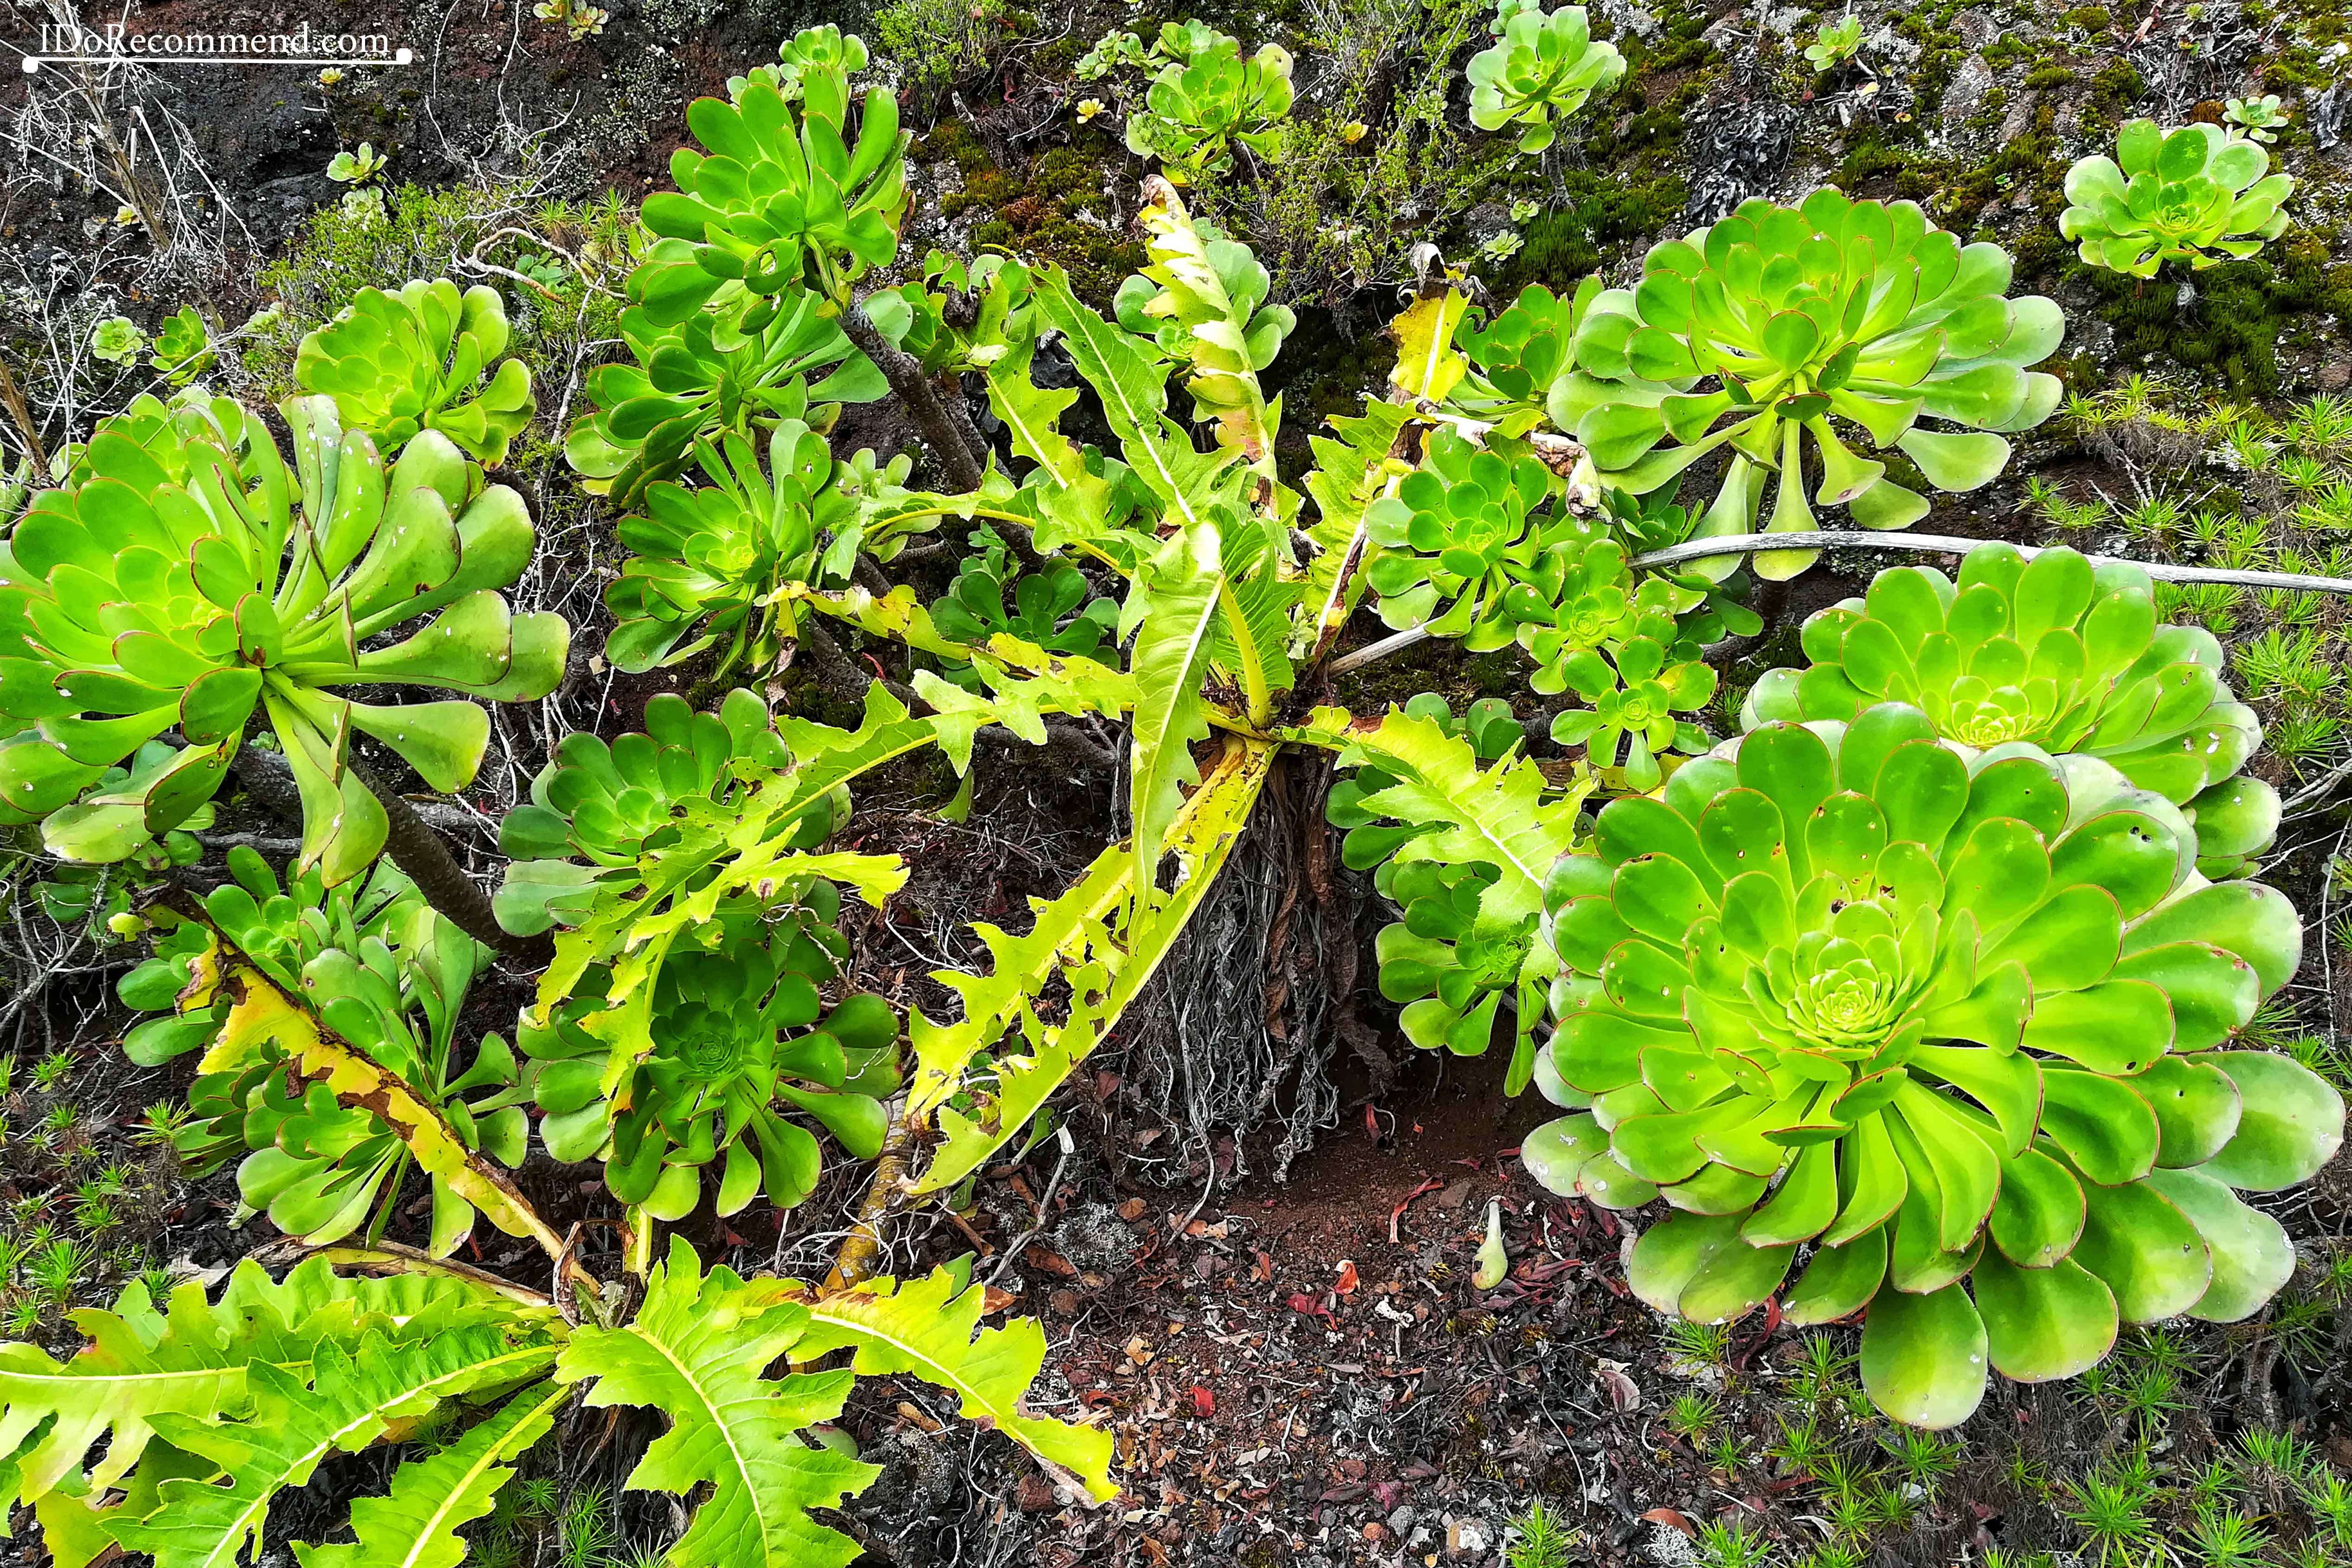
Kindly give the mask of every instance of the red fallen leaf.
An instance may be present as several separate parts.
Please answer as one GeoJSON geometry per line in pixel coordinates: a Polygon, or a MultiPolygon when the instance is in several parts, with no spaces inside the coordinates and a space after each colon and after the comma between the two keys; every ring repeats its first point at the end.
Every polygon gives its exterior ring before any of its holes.
{"type": "Polygon", "coordinates": [[[1338,1280],[1334,1287],[1335,1293],[1343,1296],[1350,1294],[1360,1286],[1359,1269],[1352,1260],[1342,1260],[1339,1267],[1338,1280]]]}
{"type": "Polygon", "coordinates": [[[983,1289],[983,1315],[991,1315],[1002,1311],[1020,1299],[1016,1294],[1005,1291],[994,1286],[986,1286],[983,1289]]]}
{"type": "Polygon", "coordinates": [[[1419,1196],[1442,1188],[1444,1184],[1442,1180],[1433,1177],[1423,1181],[1392,1209],[1390,1228],[1390,1238],[1392,1245],[1400,1245],[1399,1224],[1402,1215],[1419,1196]]]}
{"type": "Polygon", "coordinates": [[[1666,1525],[1689,1538],[1696,1538],[1698,1532],[1693,1522],[1678,1510],[1665,1507],[1658,1507],[1646,1511],[1639,1516],[1642,1521],[1666,1525]]]}
{"type": "Polygon", "coordinates": [[[1288,1299],[1287,1304],[1291,1310],[1303,1315],[1317,1317],[1336,1326],[1336,1321],[1329,1310],[1313,1298],[1302,1292],[1294,1292],[1288,1299]]]}
{"type": "Polygon", "coordinates": [[[1364,1119],[1368,1135],[1376,1142],[1381,1138],[1376,1109],[1371,1102],[1367,1101],[1364,1110],[1364,1119]]]}
{"type": "Polygon", "coordinates": [[[1640,1393],[1638,1386],[1626,1373],[1612,1367],[1602,1366],[1597,1369],[1596,1375],[1609,1394],[1613,1406],[1620,1411],[1630,1411],[1639,1407],[1640,1393]]]}
{"type": "Polygon", "coordinates": [[[1215,1411],[1215,1401],[1213,1392],[1203,1387],[1194,1384],[1191,1389],[1192,1397],[1198,1415],[1203,1418],[1213,1417],[1215,1411]]]}
{"type": "Polygon", "coordinates": [[[1275,1276],[1270,1255],[1262,1249],[1254,1250],[1254,1259],[1252,1277],[1256,1283],[1270,1283],[1275,1276]]]}

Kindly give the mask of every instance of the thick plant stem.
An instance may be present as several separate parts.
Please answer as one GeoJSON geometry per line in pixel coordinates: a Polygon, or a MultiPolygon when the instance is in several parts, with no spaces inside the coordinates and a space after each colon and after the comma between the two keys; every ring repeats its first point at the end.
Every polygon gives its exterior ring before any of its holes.
{"type": "MultiPolygon", "coordinates": [[[[354,763],[345,763],[383,805],[388,820],[386,851],[431,906],[476,939],[526,967],[541,967],[553,957],[551,938],[514,936],[498,924],[490,900],[457,863],[442,837],[422,820],[411,805],[354,763]]],[[[300,798],[289,769],[281,755],[247,745],[240,749],[232,767],[248,794],[271,813],[297,825],[303,820],[300,798]]]]}
{"type": "Polygon", "coordinates": [[[902,1194],[902,1182],[908,1167],[908,1156],[919,1134],[908,1117],[893,1122],[885,1144],[877,1160],[873,1178],[850,1229],[839,1246],[824,1288],[826,1295],[850,1288],[873,1276],[880,1258],[882,1226],[902,1194]]]}
{"type": "Polygon", "coordinates": [[[553,942],[550,936],[520,937],[506,931],[497,921],[490,899],[459,866],[442,837],[423,821],[407,801],[351,760],[346,764],[385,809],[388,821],[386,852],[431,905],[471,936],[525,967],[542,967],[553,958],[553,942]]]}
{"type": "Polygon", "coordinates": [[[983,479],[979,459],[984,449],[967,416],[959,419],[960,408],[952,411],[914,357],[885,341],[860,306],[852,306],[842,314],[841,328],[856,347],[877,366],[922,432],[953,492],[978,490],[983,479]]]}

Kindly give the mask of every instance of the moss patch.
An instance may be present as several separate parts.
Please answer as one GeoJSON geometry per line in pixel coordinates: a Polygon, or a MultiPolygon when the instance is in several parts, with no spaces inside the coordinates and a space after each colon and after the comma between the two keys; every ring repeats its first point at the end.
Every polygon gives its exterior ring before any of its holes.
{"type": "Polygon", "coordinates": [[[1098,130],[1080,132],[1071,145],[1044,152],[1022,175],[996,166],[980,140],[961,121],[948,120],[915,147],[914,156],[927,160],[950,159],[961,175],[963,189],[944,198],[941,213],[950,221],[975,208],[986,216],[971,236],[974,249],[996,247],[1063,266],[1080,298],[1106,304],[1120,282],[1145,263],[1143,245],[1121,239],[1097,222],[1078,216],[1082,209],[1101,205],[1106,160],[1114,155],[1108,135],[1098,130]]]}

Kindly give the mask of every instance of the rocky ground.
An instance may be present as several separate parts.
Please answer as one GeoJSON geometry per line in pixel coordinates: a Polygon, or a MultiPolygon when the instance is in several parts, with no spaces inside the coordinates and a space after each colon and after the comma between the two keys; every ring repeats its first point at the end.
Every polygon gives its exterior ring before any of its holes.
{"type": "MultiPolygon", "coordinates": [[[[1006,1309],[1042,1315],[1055,1342],[1040,1404],[1117,1431],[1125,1495],[1104,1510],[1068,1505],[998,1437],[971,1431],[934,1392],[881,1382],[862,1388],[846,1425],[887,1474],[849,1515],[876,1563],[908,1564],[1398,1564],[1800,1562],[1836,1533],[1864,1562],[1945,1565],[2084,1552],[2084,1500],[2151,1453],[2149,1549],[2181,1563],[2343,1561],[2333,1526],[2245,1433],[2291,1432],[2318,1466],[2347,1467],[2345,1168],[2283,1201],[2306,1270],[2258,1321],[2137,1335],[2105,1374],[2059,1388],[1997,1386],[1957,1442],[1902,1439],[1855,1397],[1851,1331],[1669,1332],[1625,1290],[1622,1259],[1640,1224],[1542,1193],[1511,1156],[1542,1108],[1503,1100],[1493,1066],[1418,1058],[1377,1098],[1321,1003],[1293,1002],[1297,1029],[1268,1028],[1264,944],[1234,960],[1294,872],[1283,845],[1238,856],[1205,933],[1060,1109],[1061,1137],[984,1174],[965,1211],[919,1215],[890,1248],[900,1268],[971,1250],[1006,1309]],[[2218,1505],[2254,1521],[2263,1556],[2225,1560],[2200,1533],[2218,1505]],[[1490,1214],[1499,1215],[1512,1270],[1493,1292],[1469,1283],[1490,1214]]],[[[1922,527],[2164,558],[2342,571],[2352,491],[2345,439],[2295,421],[2304,400],[2352,387],[2345,170],[2347,16],[2315,0],[2101,5],[1865,5],[1859,61],[1821,75],[1796,55],[1825,13],[1726,0],[1595,6],[1633,69],[1549,154],[1516,161],[1466,131],[1459,49],[1433,58],[1414,29],[1445,0],[1293,0],[1202,12],[1249,44],[1278,37],[1299,57],[1303,168],[1352,120],[1398,136],[1391,183],[1350,208],[1281,169],[1201,194],[1201,206],[1260,249],[1302,320],[1280,369],[1293,463],[1322,415],[1349,411],[1387,363],[1380,331],[1421,239],[1461,258],[1510,230],[1476,270],[1492,295],[1629,271],[1647,245],[1758,195],[1788,197],[1831,181],[1854,195],[1916,199],[1964,237],[1999,238],[2073,323],[2060,366],[2079,403],[2029,440],[2000,485],[1944,504],[1922,527]],[[2302,183],[2294,226],[2261,258],[2145,288],[2085,270],[2054,233],[2064,169],[2132,115],[2213,119],[2223,98],[2277,91],[2294,115],[2275,151],[2302,183]],[[2309,484],[2245,460],[2232,431],[2246,423],[2320,468],[2309,484]],[[1432,90],[1452,141],[1412,129],[1432,90]]],[[[96,321],[125,313],[150,330],[187,302],[232,336],[218,375],[255,396],[286,390],[292,343],[364,285],[429,275],[505,281],[543,413],[509,466],[540,516],[543,554],[522,596],[572,616],[580,655],[562,691],[499,737],[499,762],[466,805],[494,819],[568,726],[625,729],[667,679],[617,679],[598,661],[611,522],[573,488],[556,447],[583,370],[613,347],[610,289],[550,290],[528,269],[553,246],[606,285],[623,266],[613,228],[684,136],[683,107],[818,20],[877,35],[867,8],[646,0],[577,41],[512,0],[465,0],[389,17],[346,0],[315,21],[389,27],[413,68],[225,70],[0,78],[0,353],[48,451],[140,388],[86,352],[96,321]],[[387,221],[359,230],[338,217],[328,159],[363,142],[389,154],[387,221]]],[[[205,1274],[264,1242],[264,1224],[229,1231],[230,1179],[190,1184],[138,1131],[146,1107],[184,1093],[188,1070],[127,1068],[109,984],[140,955],[45,913],[29,861],[13,869],[0,1045],[11,1053],[0,1189],[11,1238],[58,1223],[85,1183],[114,1181],[117,1226],[89,1241],[58,1289],[9,1284],[10,1334],[70,1342],[62,1310],[147,1269],[205,1274]]],[[[1161,14],[956,5],[945,77],[894,63],[917,142],[918,205],[901,254],[997,245],[1061,260],[1100,303],[1141,255],[1126,225],[1142,168],[1108,129],[1079,122],[1074,63],[1108,26],[1150,31],[1161,14]]],[[[966,825],[938,820],[954,781],[909,769],[861,795],[858,842],[907,854],[917,880],[854,934],[859,980],[902,1004],[942,996],[928,972],[976,959],[971,920],[1012,920],[1115,834],[1103,778],[1057,778],[983,750],[966,825]]],[[[2263,1030],[2338,1072],[2352,973],[2342,921],[2345,608],[2199,590],[2169,605],[2222,634],[2275,742],[2260,763],[2292,803],[2272,877],[2306,910],[2311,958],[2263,1030]],[[2296,664],[2253,655],[2311,632],[2296,664]]],[[[563,1502],[497,1519],[483,1561],[617,1565],[676,1531],[667,1500],[621,1497],[619,1483],[651,1433],[623,1426],[562,1460],[563,1502]]],[[[820,1268],[859,1193],[845,1173],[800,1210],[690,1233],[741,1267],[820,1268]]],[[[1349,700],[1526,695],[1508,659],[1431,650],[1367,670],[1349,700]]],[[[1720,727],[1758,670],[1790,656],[1796,624],[1881,563],[1837,555],[1768,607],[1775,631],[1727,674],[1720,727]]],[[[551,1216],[610,1213],[598,1186],[549,1164],[524,1178],[551,1216]]],[[[284,1530],[383,1480],[373,1459],[326,1468],[284,1530]]],[[[231,29],[276,14],[178,0],[139,12],[145,23],[231,29]]],[[[910,437],[893,415],[862,414],[837,439],[890,453],[910,437]]],[[[478,989],[471,1029],[507,1027],[523,983],[478,989]]],[[[1308,999],[1344,932],[1327,932],[1283,984],[1308,999]]],[[[28,39],[47,12],[0,4],[0,39],[28,39]]],[[[489,837],[454,809],[443,820],[488,869],[489,837]]],[[[1357,1005],[1391,1054],[1412,1054],[1369,995],[1357,1005]]],[[[280,831],[233,804],[217,836],[280,831]]],[[[1379,922],[1359,885],[1360,937],[1379,922]]]]}

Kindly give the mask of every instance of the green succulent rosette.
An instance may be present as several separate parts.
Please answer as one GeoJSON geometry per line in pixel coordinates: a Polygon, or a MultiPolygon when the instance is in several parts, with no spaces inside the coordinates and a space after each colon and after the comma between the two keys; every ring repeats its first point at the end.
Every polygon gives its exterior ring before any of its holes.
{"type": "Polygon", "coordinates": [[[383,805],[345,763],[354,733],[380,741],[438,791],[469,784],[488,742],[488,716],[477,699],[531,700],[552,691],[563,671],[570,630],[556,614],[512,615],[498,592],[529,564],[536,536],[520,496],[494,485],[438,431],[421,431],[388,468],[367,433],[342,430],[333,401],[314,395],[282,405],[296,448],[291,472],[259,419],[227,400],[140,401],[99,428],[61,488],[36,496],[0,558],[0,713],[29,727],[0,744],[0,795],[20,819],[38,817],[50,852],[77,861],[117,861],[184,822],[215,793],[256,716],[265,716],[301,794],[303,868],[319,868],[331,886],[362,873],[382,851],[388,826],[383,805]],[[341,697],[331,687],[417,686],[466,694],[461,699],[388,706],[341,697]],[[86,794],[110,766],[143,757],[117,787],[86,794]],[[141,748],[173,730],[187,743],[165,756],[141,748]],[[407,639],[386,644],[381,635],[429,616],[407,639]]]}
{"type": "Polygon", "coordinates": [[[365,288],[334,321],[305,336],[298,350],[293,374],[301,391],[332,397],[344,427],[371,434],[388,452],[396,450],[423,429],[436,430],[481,463],[494,468],[504,462],[512,439],[529,425],[537,409],[528,369],[519,358],[501,359],[510,338],[503,300],[495,289],[476,284],[462,292],[446,279],[410,281],[395,292],[365,288]]]}
{"type": "Polygon", "coordinates": [[[1282,156],[1294,96],[1291,55],[1278,45],[1267,43],[1244,60],[1235,39],[1216,34],[1211,42],[1164,66],[1147,89],[1145,108],[1129,116],[1125,134],[1129,152],[1161,161],[1163,175],[1181,186],[1228,168],[1236,144],[1272,160],[1282,156]]]}
{"type": "MultiPolygon", "coordinates": [[[[1552,973],[1549,952],[1534,940],[1536,921],[1493,915],[1486,893],[1500,878],[1494,865],[1399,858],[1399,852],[1413,840],[1438,830],[1433,824],[1400,822],[1381,810],[1381,798],[1404,781],[1369,763],[1333,781],[1326,799],[1326,819],[1342,830],[1341,860],[1349,870],[1372,872],[1373,887],[1399,916],[1375,937],[1379,990],[1385,999],[1402,1005],[1400,1026],[1417,1047],[1483,1055],[1492,1044],[1504,1004],[1511,1005],[1515,1062],[1533,1055],[1533,1032],[1544,1016],[1544,994],[1552,973]]],[[[1472,702],[1458,717],[1441,695],[1422,692],[1403,705],[1405,715],[1434,724],[1443,734],[1465,743],[1476,763],[1486,767],[1515,756],[1525,742],[1526,731],[1507,700],[1489,698],[1472,702]]]]}
{"type": "Polygon", "coordinates": [[[783,419],[769,433],[764,469],[755,442],[736,433],[698,440],[694,451],[706,482],[693,487],[661,480],[645,487],[642,512],[621,520],[614,536],[631,554],[604,595],[616,624],[606,643],[606,657],[617,668],[634,672],[670,666],[714,651],[709,679],[721,679],[743,668],[771,670],[795,628],[790,602],[771,602],[787,582],[818,580],[818,548],[824,536],[846,528],[859,514],[860,498],[835,483],[836,469],[828,443],[799,419],[783,419]]]}
{"type": "Polygon", "coordinates": [[[856,279],[893,260],[907,202],[904,154],[911,138],[901,129],[896,97],[879,86],[866,93],[854,140],[850,141],[846,58],[823,47],[785,56],[793,95],[782,72],[757,71],[731,85],[732,100],[701,98],[688,107],[688,126],[708,153],[680,147],[670,157],[673,191],[648,194],[640,211],[645,226],[660,239],[631,279],[632,292],[665,323],[677,323],[714,304],[742,316],[743,331],[754,329],[779,298],[807,289],[831,300],[845,300],[856,279]]]}
{"type": "MultiPolygon", "coordinates": [[[[779,296],[757,325],[731,325],[706,314],[660,315],[642,302],[621,313],[620,334],[635,363],[604,364],[587,374],[583,384],[593,407],[574,421],[565,437],[565,456],[584,489],[626,506],[637,504],[647,484],[677,475],[693,458],[698,445],[731,431],[751,435],[795,419],[819,431],[830,427],[842,404],[875,402],[888,387],[879,370],[852,345],[815,295],[803,291],[779,296]]],[[[642,268],[629,279],[632,299],[646,299],[642,268]]]]}
{"type": "MultiPolygon", "coordinates": [[[[718,714],[697,712],[677,694],[662,693],[646,703],[644,731],[625,733],[609,742],[586,731],[566,735],[551,762],[532,781],[530,801],[509,814],[500,824],[499,848],[509,863],[492,906],[502,927],[521,936],[579,923],[597,902],[628,899],[645,885],[647,858],[675,850],[689,864],[665,868],[663,874],[690,879],[733,847],[730,835],[745,821],[745,802],[756,777],[789,767],[791,757],[761,700],[740,687],[727,695],[718,714]]],[[[767,836],[800,848],[823,842],[846,816],[849,802],[845,786],[794,817],[770,825],[767,836]]]]}
{"type": "Polygon", "coordinates": [[[1507,646],[1518,637],[1517,622],[1507,603],[1517,584],[1545,576],[1547,558],[1572,553],[1599,533],[1598,525],[1564,510],[1546,510],[1558,494],[1558,480],[1539,461],[1525,454],[1510,458],[1440,428],[1430,436],[1423,466],[1366,510],[1367,539],[1381,551],[1365,569],[1384,624],[1399,628],[1426,625],[1431,635],[1460,640],[1466,651],[1484,652],[1507,646]]]}
{"type": "MultiPolygon", "coordinates": [[[[1576,341],[1580,368],[1605,384],[1570,400],[1576,433],[1602,483],[1642,496],[1667,485],[1712,452],[1728,453],[1715,497],[1693,531],[1698,538],[1753,532],[1769,475],[1776,493],[1766,532],[1815,529],[1814,506],[1843,506],[1855,524],[1873,529],[1906,528],[1927,512],[1927,497],[1897,482],[1866,449],[1899,449],[1934,489],[1976,490],[2001,473],[2011,451],[2006,435],[2036,426],[2055,409],[2061,386],[2054,375],[2030,371],[2057,349],[2064,330],[2059,306],[2042,296],[2007,299],[2012,263],[1996,244],[1969,244],[1930,225],[1916,203],[1853,201],[1826,187],[1792,208],[1752,199],[1728,217],[1650,249],[1638,287],[1597,297],[1576,341]]],[[[1810,566],[1812,552],[1773,551],[1757,556],[1759,575],[1784,579],[1810,566]]],[[[1738,565],[1736,555],[1693,567],[1717,577],[1738,565]]]]}
{"type": "Polygon", "coordinates": [[[2181,806],[2197,835],[2198,869],[2211,878],[2245,874],[2275,836],[2281,805],[2273,786],[2239,772],[2261,742],[2260,721],[2224,683],[2224,650],[2203,627],[2159,625],[2151,580],[2140,567],[2118,560],[2094,563],[2070,548],[2042,550],[2030,563],[2015,546],[1993,542],[1968,552],[1956,581],[1933,568],[1904,566],[1880,573],[1864,598],[1844,600],[1810,616],[1801,632],[1809,668],[1772,670],[1757,682],[1741,712],[1745,728],[1778,721],[1846,720],[1876,702],[1893,700],[1920,708],[1943,737],[1977,747],[2024,741],[2054,753],[2081,752],[2104,759],[2134,784],[2181,806]]]}
{"type": "Polygon", "coordinates": [[[781,917],[724,918],[709,923],[667,957],[655,984],[650,1026],[655,1050],[619,1065],[619,1079],[607,1089],[614,1048],[580,1026],[599,1004],[593,983],[553,1011],[549,1026],[525,1022],[520,1032],[529,1090],[542,1110],[541,1134],[551,1154],[568,1163],[602,1155],[608,1186],[616,1197],[666,1221],[682,1219],[700,1205],[704,1171],[719,1170],[718,1214],[731,1215],[762,1192],[778,1208],[797,1205],[814,1190],[823,1167],[817,1138],[778,1109],[790,1106],[828,1130],[856,1159],[877,1155],[887,1123],[881,1101],[898,1088],[897,1017],[880,997],[858,993],[826,1010],[818,989],[836,975],[847,949],[836,931],[838,891],[818,880],[781,917]]]}
{"type": "Polygon", "coordinates": [[[936,248],[927,255],[921,279],[870,293],[861,305],[884,338],[916,359],[927,376],[983,370],[1005,358],[1013,344],[1034,341],[1036,332],[1029,269],[1019,259],[987,252],[968,262],[936,248]]]}
{"type": "Polygon", "coordinates": [[[1596,769],[1622,769],[1625,783],[1638,791],[1654,787],[1661,774],[1657,757],[1671,749],[1698,752],[1712,742],[1694,721],[1675,715],[1697,713],[1713,700],[1717,677],[1699,656],[1704,644],[1723,633],[1724,615],[1707,595],[1654,575],[1636,584],[1621,542],[1600,534],[1553,552],[1506,597],[1506,611],[1517,623],[1517,638],[1538,664],[1529,684],[1539,694],[1573,691],[1587,706],[1557,714],[1550,733],[1562,745],[1584,745],[1596,769]]]}
{"type": "Polygon", "coordinates": [[[2251,258],[2285,229],[2289,220],[2282,206],[2295,188],[2292,176],[2269,173],[2270,154],[2254,140],[2231,137],[2217,124],[2194,123],[2166,132],[2154,121],[2141,118],[2121,127],[2115,159],[2097,154],[2074,163],[2063,185],[2069,205],[2060,216],[2060,234],[2075,242],[2084,263],[2145,279],[2170,260],[2200,269],[2228,259],[2251,258]]]}
{"type": "MultiPolygon", "coordinates": [[[[1549,401],[1553,386],[1575,375],[1575,336],[1602,289],[1598,275],[1586,278],[1571,295],[1559,295],[1539,283],[1526,287],[1510,305],[1464,335],[1463,347],[1470,367],[1465,378],[1450,394],[1448,401],[1464,411],[1494,420],[1506,435],[1522,436],[1549,416],[1549,401]]],[[[1574,418],[1555,422],[1572,429],[1574,418]]]]}
{"type": "Polygon", "coordinates": [[[1483,894],[1500,879],[1492,865],[1454,866],[1434,861],[1390,862],[1380,868],[1379,889],[1401,907],[1402,919],[1383,928],[1375,939],[1379,989],[1385,1000],[1402,1005],[1399,1026],[1413,1046],[1465,1056],[1483,1056],[1491,1046],[1502,1004],[1512,1002],[1517,1035],[1528,1035],[1542,1016],[1549,968],[1528,963],[1536,944],[1537,916],[1512,921],[1498,921],[1485,911],[1483,894]]]}
{"type": "MultiPolygon", "coordinates": [[[[1053,654],[1093,658],[1102,652],[1107,637],[1115,642],[1118,605],[1109,597],[1096,597],[1085,574],[1066,561],[1049,560],[1040,572],[1019,573],[1001,535],[985,525],[970,536],[975,551],[962,560],[948,594],[929,607],[932,624],[941,635],[969,646],[984,647],[997,635],[1009,635],[1053,654]],[[1006,596],[1008,584],[1013,591],[1009,608],[1006,596]]],[[[944,678],[974,691],[982,688],[979,674],[967,665],[950,665],[942,671],[944,678]]]]}
{"type": "Polygon", "coordinates": [[[1560,123],[1579,110],[1594,93],[1608,89],[1624,76],[1625,62],[1614,45],[1591,39],[1586,8],[1570,5],[1545,15],[1531,7],[1518,8],[1501,23],[1497,43],[1473,58],[1468,68],[1472,122],[1481,130],[1495,131],[1523,125],[1517,146],[1522,153],[1539,153],[1553,143],[1560,123]]]}
{"type": "Polygon", "coordinates": [[[2344,1106],[2333,1088],[2286,1058],[2221,1048],[2300,963],[2302,927],[2285,897],[2256,883],[2210,883],[2194,869],[2195,837],[2176,806],[2097,760],[2013,742],[1980,751],[1944,740],[1919,709],[1889,702],[1841,722],[1769,723],[1682,767],[1658,795],[1619,799],[1598,814],[1591,849],[1561,858],[1546,889],[1547,931],[1560,962],[1543,1080],[1559,1097],[1591,1105],[1530,1137],[1522,1154],[1546,1185],[1622,1207],[1663,1194],[1679,1214],[1644,1232],[1631,1258],[1630,1281],[1644,1301],[1696,1321],[1728,1321],[1781,1291],[1783,1321],[1821,1323],[1867,1309],[1861,1359],[1866,1391],[1890,1415],[1928,1427],[1954,1426],[1977,1408],[1990,1368],[2024,1381],[2070,1376],[2106,1355],[2118,1326],[2187,1312],[2226,1322],[2251,1315],[2293,1272],[2293,1252],[2277,1223],[2236,1197],[2306,1180],[2339,1146],[2344,1106]]]}

